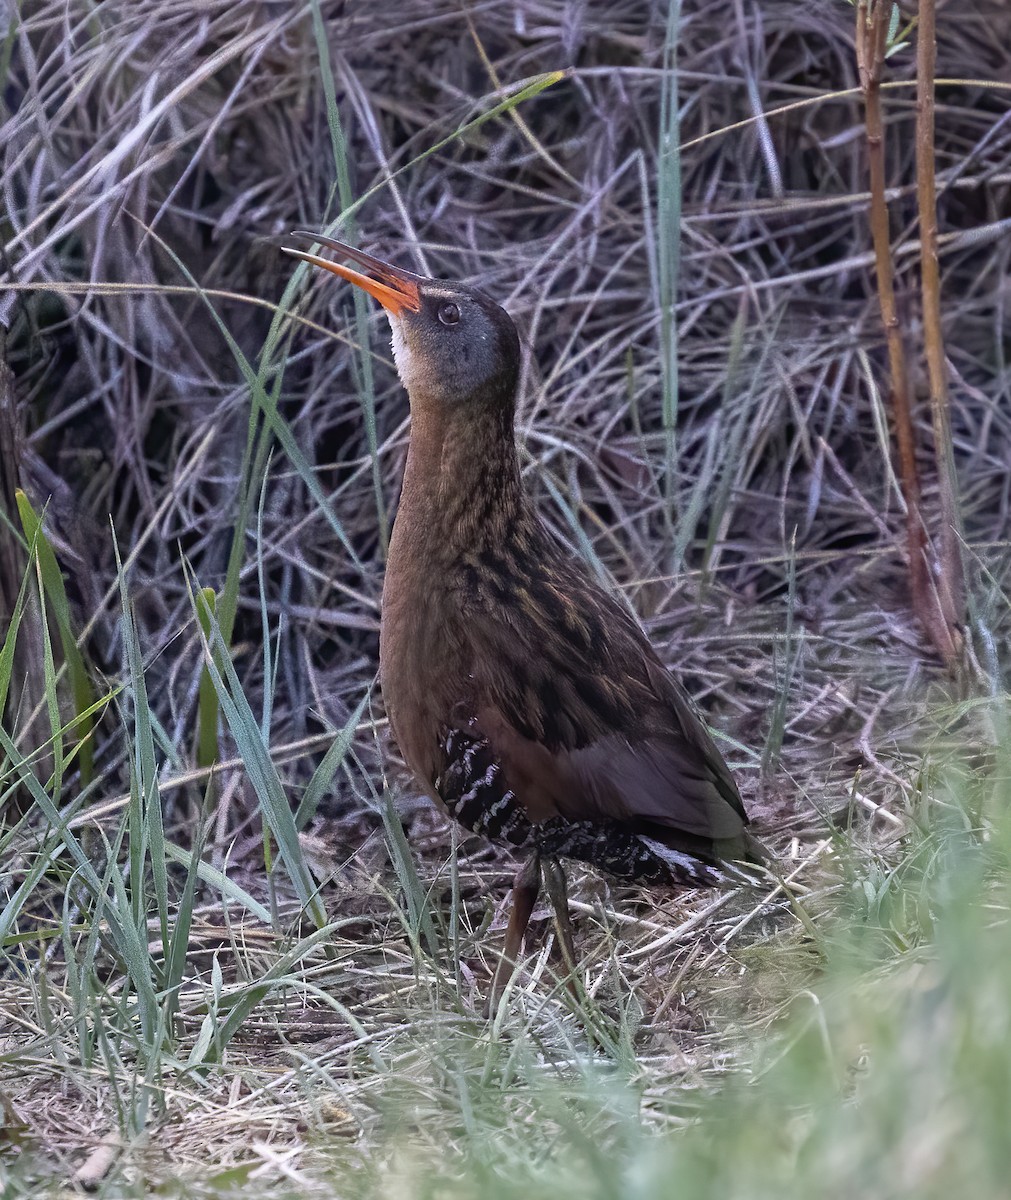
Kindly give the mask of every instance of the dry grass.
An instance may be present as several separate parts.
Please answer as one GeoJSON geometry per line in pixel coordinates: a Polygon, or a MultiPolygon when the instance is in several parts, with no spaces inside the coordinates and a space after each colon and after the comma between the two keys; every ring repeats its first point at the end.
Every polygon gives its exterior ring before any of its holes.
{"type": "MultiPolygon", "coordinates": [[[[258,1180],[297,1194],[328,1194],[330,1171],[362,1169],[361,1193],[421,1194],[398,1138],[425,1162],[464,1144],[475,1190],[485,1141],[531,1127],[531,1162],[570,1135],[572,1105],[604,1146],[613,1130],[674,1128],[701,1111],[726,1072],[750,1067],[754,1040],[820,972],[840,898],[887,886],[910,825],[948,807],[935,781],[956,754],[982,777],[1005,733],[996,699],[1007,689],[1011,352],[1011,18],[1001,0],[940,8],[937,119],[943,318],[952,385],[952,422],[971,577],[971,668],[956,686],[932,659],[908,610],[900,502],[884,445],[883,343],[874,290],[851,8],[843,3],[686,1],[677,38],[679,124],[665,105],[667,13],[653,3],[456,3],[408,0],[392,7],[118,0],[83,6],[41,0],[12,13],[3,53],[0,317],[17,406],[0,465],[5,505],[19,485],[45,514],[85,650],[110,699],[96,732],[94,780],[67,771],[54,801],[101,874],[143,779],[156,780],[167,838],[184,853],[204,828],[203,860],[268,910],[260,914],[207,875],[196,890],[175,1026],[160,1039],[134,1026],[132,979],[60,850],[33,875],[53,841],[18,763],[33,752],[42,786],[50,773],[44,652],[26,617],[4,726],[20,748],[0,760],[5,915],[1,1099],[26,1128],[6,1148],[59,1185],[109,1133],[131,1142],[115,1187],[176,1179],[216,1195],[258,1180]],[[555,982],[549,939],[491,1029],[475,1017],[511,866],[473,839],[452,856],[449,829],[392,777],[415,857],[405,859],[386,805],[380,697],[359,708],[375,677],[382,558],[407,441],[407,404],[390,365],[382,322],[326,280],[292,273],[275,240],[293,227],[322,227],[364,196],[345,228],[386,257],[491,291],[518,320],[526,351],[519,429],[527,483],[557,533],[620,585],[718,728],[762,832],[783,855],[800,897],[649,897],[576,874],[586,1001],[576,1022],[555,982]],[[311,931],[283,874],[265,871],[259,788],[245,747],[259,726],[289,800],[312,800],[301,849],[326,882],[327,936],[311,931]],[[194,765],[203,649],[190,590],[213,587],[247,713],[224,734],[214,783],[194,765]],[[509,89],[564,67],[567,76],[520,106],[479,122],[509,89]],[[125,578],[152,715],[143,719],[118,580],[125,578]],[[249,1006],[218,1062],[200,1041],[222,1027],[238,996],[249,1006]],[[313,774],[345,725],[358,731],[345,758],[313,774]],[[614,1063],[615,1089],[602,1098],[599,1061],[614,1063]],[[683,153],[657,155],[664,121],[683,153]]],[[[897,292],[907,329],[918,330],[911,47],[892,57],[886,103],[897,292]]],[[[0,598],[11,613],[26,558],[12,529],[0,528],[0,598]]],[[[144,908],[153,963],[165,948],[154,908],[144,908]]],[[[185,871],[160,873],[175,905],[185,871]]]]}

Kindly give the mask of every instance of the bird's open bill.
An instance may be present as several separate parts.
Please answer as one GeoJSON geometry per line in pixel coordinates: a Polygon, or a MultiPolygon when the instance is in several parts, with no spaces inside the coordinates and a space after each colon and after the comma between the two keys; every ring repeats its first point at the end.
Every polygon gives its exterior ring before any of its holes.
{"type": "Polygon", "coordinates": [[[337,252],[361,266],[366,273],[301,250],[283,247],[285,253],[330,272],[361,288],[375,298],[395,317],[405,308],[418,313],[421,308],[419,285],[423,280],[409,272],[402,270],[342,242],[309,231],[294,231],[289,235],[294,238],[303,238],[337,252]]]}

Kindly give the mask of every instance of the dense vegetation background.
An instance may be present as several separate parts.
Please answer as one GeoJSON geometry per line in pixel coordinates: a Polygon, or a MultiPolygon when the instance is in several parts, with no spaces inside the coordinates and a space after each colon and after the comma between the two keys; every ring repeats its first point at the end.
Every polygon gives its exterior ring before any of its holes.
{"type": "MultiPolygon", "coordinates": [[[[943,315],[969,594],[966,666],[956,680],[936,659],[909,607],[900,500],[890,462],[886,361],[867,218],[867,162],[851,6],[841,0],[718,0],[388,4],[34,0],[0,11],[0,346],[11,376],[0,380],[0,679],[6,699],[0,760],[1,1090],[5,1195],[36,1194],[90,1169],[110,1196],[157,1188],[216,1196],[260,1180],[290,1194],[663,1194],[674,1170],[692,1195],[838,1195],[1001,1193],[1011,1038],[1007,1025],[1006,860],[1009,508],[1011,504],[1011,10],[1000,0],[940,5],[937,150],[943,315]],[[395,771],[374,691],[382,566],[408,436],[407,403],[389,360],[386,321],[337,282],[294,267],[277,242],[291,228],[326,228],[419,272],[475,283],[503,302],[521,327],[525,358],[518,428],[527,483],[556,532],[621,588],[719,731],[761,832],[783,857],[791,894],[658,897],[575,873],[585,1002],[574,1009],[557,987],[549,935],[492,1027],[477,1017],[512,865],[475,838],[460,842],[395,771]],[[89,684],[76,675],[67,633],[80,642],[89,684]],[[46,532],[29,555],[32,509],[46,532]]],[[[900,315],[923,397],[913,135],[915,34],[905,5],[886,75],[887,164],[900,315]]],[[[929,414],[917,407],[928,513],[935,501],[929,414]]]]}

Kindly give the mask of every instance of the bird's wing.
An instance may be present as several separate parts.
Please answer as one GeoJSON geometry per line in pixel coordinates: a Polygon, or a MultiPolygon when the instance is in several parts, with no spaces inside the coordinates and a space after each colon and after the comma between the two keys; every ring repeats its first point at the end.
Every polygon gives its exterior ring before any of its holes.
{"type": "Polygon", "coordinates": [[[628,611],[572,563],[555,561],[526,576],[513,604],[491,605],[473,625],[476,706],[472,718],[503,764],[506,775],[535,822],[557,814],[573,820],[616,820],[638,830],[670,830],[717,843],[740,842],[747,818],[738,790],[706,727],[684,690],[661,664],[642,630],[628,611]]]}

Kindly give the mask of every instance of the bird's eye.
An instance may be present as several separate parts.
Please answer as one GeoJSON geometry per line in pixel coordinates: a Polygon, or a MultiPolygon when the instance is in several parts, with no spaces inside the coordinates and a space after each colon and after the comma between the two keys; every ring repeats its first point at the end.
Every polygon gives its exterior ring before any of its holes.
{"type": "Polygon", "coordinates": [[[460,320],[460,311],[458,305],[452,302],[446,302],[441,304],[438,310],[438,317],[441,323],[446,326],[454,326],[458,324],[460,320]]]}

